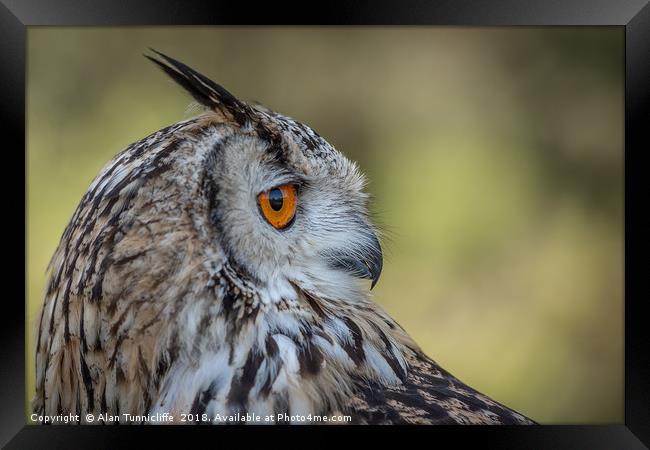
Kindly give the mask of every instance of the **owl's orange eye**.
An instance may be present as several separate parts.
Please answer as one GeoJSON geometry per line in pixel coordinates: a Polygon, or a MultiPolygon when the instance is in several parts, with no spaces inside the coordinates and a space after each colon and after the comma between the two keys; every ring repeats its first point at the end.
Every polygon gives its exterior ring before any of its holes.
{"type": "Polygon", "coordinates": [[[263,192],[258,195],[258,204],[262,214],[267,221],[275,228],[279,230],[286,228],[292,223],[295,215],[297,203],[296,190],[294,185],[290,184],[285,184],[263,192]]]}

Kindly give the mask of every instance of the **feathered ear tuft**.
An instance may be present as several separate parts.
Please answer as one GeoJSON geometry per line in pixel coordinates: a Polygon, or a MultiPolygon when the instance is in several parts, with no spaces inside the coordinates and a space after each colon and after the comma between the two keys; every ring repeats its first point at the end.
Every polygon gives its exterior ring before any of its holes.
{"type": "Polygon", "coordinates": [[[145,54],[144,56],[156,64],[168,75],[188,92],[201,104],[209,108],[222,113],[227,117],[230,117],[242,125],[250,119],[251,109],[248,105],[239,100],[224,88],[218,84],[184,64],[151,48],[149,50],[155,53],[158,57],[153,57],[145,54]]]}

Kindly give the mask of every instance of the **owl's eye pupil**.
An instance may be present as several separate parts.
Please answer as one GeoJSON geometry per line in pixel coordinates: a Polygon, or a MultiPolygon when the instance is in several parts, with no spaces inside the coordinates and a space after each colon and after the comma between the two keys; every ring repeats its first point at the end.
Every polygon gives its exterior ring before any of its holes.
{"type": "Polygon", "coordinates": [[[274,211],[281,211],[283,204],[283,194],[281,190],[276,188],[269,191],[268,198],[269,204],[274,211]]]}

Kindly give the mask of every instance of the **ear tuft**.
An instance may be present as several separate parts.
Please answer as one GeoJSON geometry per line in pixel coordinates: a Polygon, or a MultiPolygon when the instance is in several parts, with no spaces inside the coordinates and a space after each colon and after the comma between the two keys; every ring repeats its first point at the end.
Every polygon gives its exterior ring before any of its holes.
{"type": "Polygon", "coordinates": [[[202,105],[232,118],[241,125],[250,120],[251,110],[247,104],[239,100],[224,88],[198,72],[184,64],[151,48],[149,50],[156,54],[156,56],[143,55],[153,62],[177,83],[185,89],[196,100],[202,105]]]}

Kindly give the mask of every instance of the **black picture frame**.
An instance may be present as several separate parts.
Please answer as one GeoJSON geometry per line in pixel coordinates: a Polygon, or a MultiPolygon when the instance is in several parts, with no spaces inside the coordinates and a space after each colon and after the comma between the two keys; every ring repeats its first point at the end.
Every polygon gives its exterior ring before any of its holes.
{"type": "MultiPolygon", "coordinates": [[[[272,23],[286,25],[328,24],[343,25],[390,25],[540,26],[576,25],[585,26],[615,25],[625,28],[625,99],[625,421],[619,425],[590,425],[514,427],[376,427],[372,433],[356,428],[367,436],[383,438],[388,433],[405,432],[410,434],[433,433],[430,439],[451,438],[455,444],[470,443],[497,448],[638,449],[650,445],[650,340],[643,307],[649,296],[642,256],[649,254],[645,236],[649,223],[643,220],[645,201],[643,151],[650,149],[647,127],[650,116],[650,7],[647,0],[566,0],[562,1],[502,0],[483,1],[459,0],[405,0],[394,2],[365,0],[352,2],[261,4],[169,0],[124,2],[68,0],[0,0],[0,122],[5,130],[2,136],[5,171],[2,179],[7,233],[26,233],[26,209],[16,197],[20,181],[25,185],[25,158],[26,26],[213,25],[233,24],[252,25],[272,23]]],[[[7,448],[119,448],[133,446],[144,439],[151,448],[156,441],[169,442],[182,436],[178,442],[188,446],[188,439],[212,439],[225,434],[245,442],[253,432],[278,435],[287,431],[287,427],[254,427],[254,431],[237,427],[197,427],[190,432],[184,427],[64,427],[28,426],[24,424],[25,360],[25,302],[9,294],[12,277],[9,273],[5,279],[4,313],[3,317],[0,395],[3,413],[0,425],[0,443],[7,443],[7,448]]],[[[355,427],[293,427],[291,433],[317,433],[325,439],[337,439],[355,427]]],[[[6,258],[9,268],[20,270],[14,258],[6,258]]]]}

